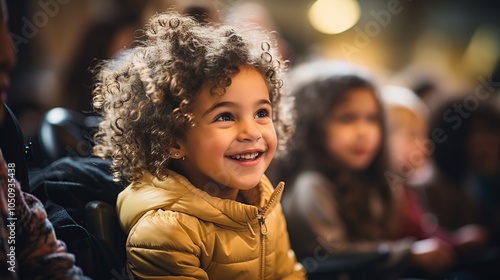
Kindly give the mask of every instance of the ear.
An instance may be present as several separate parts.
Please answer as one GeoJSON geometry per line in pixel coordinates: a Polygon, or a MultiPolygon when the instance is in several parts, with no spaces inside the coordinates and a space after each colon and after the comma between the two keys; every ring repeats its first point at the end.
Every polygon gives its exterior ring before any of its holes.
{"type": "Polygon", "coordinates": [[[181,146],[176,142],[173,147],[172,146],[169,150],[169,154],[172,159],[180,160],[178,159],[184,159],[185,155],[181,146]]]}

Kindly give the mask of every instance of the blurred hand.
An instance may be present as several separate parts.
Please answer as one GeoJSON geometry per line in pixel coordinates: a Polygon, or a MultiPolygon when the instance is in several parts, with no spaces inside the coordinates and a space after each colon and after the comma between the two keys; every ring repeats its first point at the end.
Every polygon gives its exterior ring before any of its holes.
{"type": "Polygon", "coordinates": [[[479,226],[475,225],[467,225],[460,228],[453,233],[454,243],[459,250],[464,251],[469,251],[479,249],[485,247],[487,243],[487,233],[485,229],[479,226]]]}
{"type": "Polygon", "coordinates": [[[434,238],[429,238],[431,239],[427,239],[414,242],[411,249],[412,257],[412,261],[418,266],[432,274],[438,274],[443,272],[454,264],[455,260],[455,255],[452,246],[438,239],[434,238]]]}

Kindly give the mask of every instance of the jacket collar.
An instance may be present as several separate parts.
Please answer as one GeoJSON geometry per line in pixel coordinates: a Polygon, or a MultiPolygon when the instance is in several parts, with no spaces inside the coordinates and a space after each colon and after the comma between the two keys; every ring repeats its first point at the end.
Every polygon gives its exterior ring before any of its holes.
{"type": "Polygon", "coordinates": [[[268,179],[264,176],[255,188],[241,192],[242,196],[253,205],[246,204],[231,200],[214,197],[192,185],[185,177],[170,170],[165,180],[160,180],[149,173],[145,174],[139,181],[132,184],[119,194],[117,202],[117,208],[122,227],[128,232],[147,211],[158,209],[170,210],[194,216],[201,220],[214,223],[220,226],[237,228],[246,227],[248,223],[256,223],[258,217],[267,215],[280,201],[284,186],[282,181],[274,191],[268,179]]]}

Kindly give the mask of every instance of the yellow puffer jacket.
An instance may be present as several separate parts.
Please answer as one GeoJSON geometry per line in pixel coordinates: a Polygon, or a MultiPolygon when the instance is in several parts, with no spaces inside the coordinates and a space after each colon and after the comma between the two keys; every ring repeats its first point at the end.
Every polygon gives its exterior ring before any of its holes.
{"type": "Polygon", "coordinates": [[[255,201],[254,205],[245,204],[235,201],[214,197],[195,187],[183,176],[171,171],[167,179],[162,181],[148,173],[139,181],[132,184],[119,194],[117,205],[118,214],[122,226],[128,234],[127,244],[128,270],[131,277],[142,279],[230,279],[305,279],[305,274],[301,265],[296,262],[296,258],[290,247],[285,221],[279,202],[283,188],[282,182],[274,191],[269,181],[264,177],[256,188],[241,193],[247,202],[255,201]]]}

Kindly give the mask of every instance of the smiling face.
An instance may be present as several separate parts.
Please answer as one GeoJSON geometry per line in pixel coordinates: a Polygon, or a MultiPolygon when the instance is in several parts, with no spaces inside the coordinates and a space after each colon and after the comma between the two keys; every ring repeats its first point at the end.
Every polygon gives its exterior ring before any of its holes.
{"type": "Polygon", "coordinates": [[[267,86],[261,74],[251,67],[241,67],[239,73],[232,78],[232,83],[221,96],[211,94],[209,85],[204,86],[193,102],[193,112],[195,125],[188,130],[183,140],[178,142],[180,149],[173,149],[172,153],[178,152],[186,158],[176,161],[182,173],[197,187],[215,196],[226,198],[235,199],[239,190],[246,190],[255,187],[260,181],[262,176],[269,165],[275,153],[277,145],[277,139],[272,120],[272,109],[267,86]]]}
{"type": "Polygon", "coordinates": [[[326,144],[327,150],[331,156],[345,168],[355,170],[360,170],[368,167],[374,158],[380,147],[382,138],[380,114],[379,107],[375,99],[374,93],[369,89],[365,88],[354,89],[347,94],[346,100],[335,107],[325,125],[326,139],[326,144]]]}

